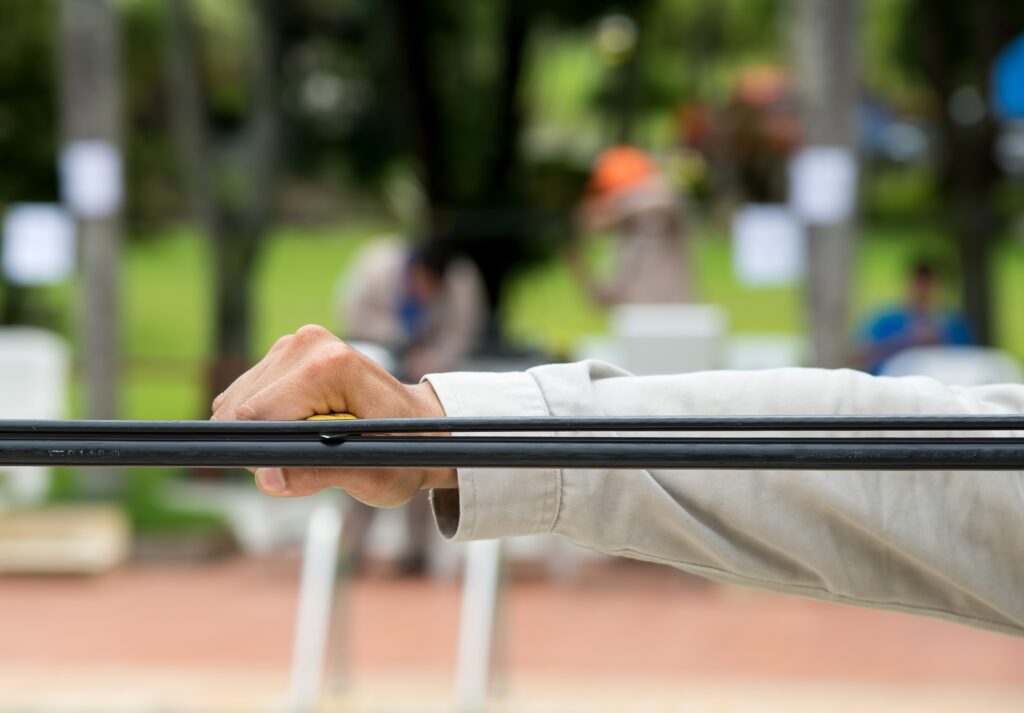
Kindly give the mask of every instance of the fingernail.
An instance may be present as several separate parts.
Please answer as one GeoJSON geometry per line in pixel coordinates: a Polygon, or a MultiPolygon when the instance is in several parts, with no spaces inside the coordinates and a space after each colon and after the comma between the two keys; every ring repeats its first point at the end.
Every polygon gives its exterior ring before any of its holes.
{"type": "Polygon", "coordinates": [[[286,488],[286,482],[281,468],[266,468],[257,472],[256,477],[257,483],[260,488],[266,492],[271,493],[282,493],[286,488]]]}

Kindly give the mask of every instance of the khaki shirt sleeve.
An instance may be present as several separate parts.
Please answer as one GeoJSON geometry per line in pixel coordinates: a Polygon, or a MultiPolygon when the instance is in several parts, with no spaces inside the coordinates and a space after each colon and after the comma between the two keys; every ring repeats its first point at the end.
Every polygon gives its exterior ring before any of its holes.
{"type": "MultiPolygon", "coordinates": [[[[460,469],[458,491],[434,491],[435,508],[442,533],[457,540],[553,532],[600,552],[663,563],[718,580],[828,600],[928,615],[1020,635],[1024,629],[1024,472],[747,471],[517,470],[460,469]]],[[[925,378],[886,379],[844,370],[784,369],[760,372],[709,372],[677,376],[633,377],[602,363],[543,366],[521,374],[452,374],[428,376],[449,416],[722,415],[839,415],[1024,413],[1024,385],[951,388],[925,378]]]]}

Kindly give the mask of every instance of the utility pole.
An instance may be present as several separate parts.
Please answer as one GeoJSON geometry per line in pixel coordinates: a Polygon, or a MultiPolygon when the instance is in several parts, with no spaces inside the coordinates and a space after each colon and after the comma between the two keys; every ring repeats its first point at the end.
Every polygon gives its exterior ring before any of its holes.
{"type": "MultiPolygon", "coordinates": [[[[63,198],[78,220],[80,279],[78,334],[86,418],[109,419],[117,417],[119,364],[118,343],[118,301],[121,195],[121,60],[118,22],[112,0],[60,0],[58,36],[59,98],[61,125],[61,173],[63,198]]],[[[92,473],[86,481],[88,490],[96,494],[109,494],[117,480],[112,471],[92,473]]]]}
{"type": "MultiPolygon", "coordinates": [[[[837,148],[848,152],[857,161],[857,113],[860,83],[859,78],[860,0],[791,0],[793,62],[807,147],[837,148]]],[[[849,365],[848,336],[853,249],[855,238],[854,219],[852,215],[828,223],[807,225],[808,275],[807,298],[809,322],[818,366],[833,368],[849,365]]]]}

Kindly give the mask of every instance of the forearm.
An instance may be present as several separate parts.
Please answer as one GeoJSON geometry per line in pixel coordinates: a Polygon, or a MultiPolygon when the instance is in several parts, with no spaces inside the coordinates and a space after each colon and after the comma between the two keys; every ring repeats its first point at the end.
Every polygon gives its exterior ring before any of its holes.
{"type": "MultiPolygon", "coordinates": [[[[454,537],[468,539],[551,531],[596,550],[666,563],[715,578],[821,598],[919,612],[1005,630],[1019,630],[1024,619],[1024,604],[1018,594],[1024,571],[1016,543],[1024,541],[1024,482],[1021,473],[705,471],[483,471],[467,469],[459,471],[459,516],[442,523],[454,537]]],[[[631,378],[602,365],[546,366],[523,375],[447,375],[430,378],[449,415],[604,415],[877,414],[1024,412],[1024,387],[1003,386],[972,390],[948,388],[926,379],[880,380],[854,372],[783,370],[768,372],[719,372],[667,377],[631,378]]]]}

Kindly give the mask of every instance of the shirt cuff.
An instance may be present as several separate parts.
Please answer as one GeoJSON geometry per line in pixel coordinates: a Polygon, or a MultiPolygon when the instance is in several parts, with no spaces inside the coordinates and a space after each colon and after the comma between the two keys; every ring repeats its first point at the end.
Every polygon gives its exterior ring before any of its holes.
{"type": "MultiPolygon", "coordinates": [[[[433,490],[431,501],[438,528],[444,537],[458,541],[495,538],[549,532],[553,529],[559,512],[561,488],[561,471],[557,469],[502,469],[458,468],[458,490],[433,490]]],[[[530,375],[523,373],[466,373],[430,374],[424,378],[431,383],[448,417],[513,417],[548,416],[549,412],[539,386],[530,375]]]]}

